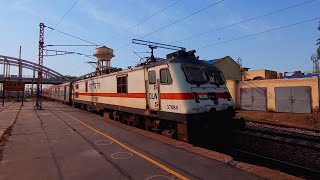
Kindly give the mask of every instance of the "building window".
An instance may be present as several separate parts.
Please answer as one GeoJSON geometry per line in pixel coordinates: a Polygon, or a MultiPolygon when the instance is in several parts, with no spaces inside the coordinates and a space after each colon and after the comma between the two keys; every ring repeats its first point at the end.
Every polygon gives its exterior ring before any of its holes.
{"type": "Polygon", "coordinates": [[[167,68],[163,68],[165,69],[160,69],[160,83],[163,84],[172,84],[172,80],[169,69],[167,68]]]}
{"type": "Polygon", "coordinates": [[[127,76],[119,76],[121,77],[117,77],[117,93],[127,93],[127,76]]]}
{"type": "Polygon", "coordinates": [[[153,70],[148,72],[149,84],[156,84],[156,72],[157,71],[153,70]]]}
{"type": "Polygon", "coordinates": [[[85,92],[88,92],[88,82],[85,82],[85,92]]]}

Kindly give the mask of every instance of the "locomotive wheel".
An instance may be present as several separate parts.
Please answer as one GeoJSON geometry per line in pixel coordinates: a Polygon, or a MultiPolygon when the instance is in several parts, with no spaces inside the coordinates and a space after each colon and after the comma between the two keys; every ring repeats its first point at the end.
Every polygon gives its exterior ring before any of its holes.
{"type": "Polygon", "coordinates": [[[118,117],[118,121],[122,123],[124,122],[123,115],[121,112],[119,112],[118,117]]]}
{"type": "Polygon", "coordinates": [[[103,117],[104,115],[105,110],[104,112],[104,110],[100,110],[99,112],[98,110],[98,115],[99,115],[103,117]]]}
{"type": "MultiPolygon", "coordinates": [[[[114,116],[112,111],[109,111],[109,118],[112,120],[114,120],[114,116]]],[[[106,112],[108,112],[107,110],[106,112]]]]}
{"type": "Polygon", "coordinates": [[[138,124],[137,122],[137,127],[142,129],[146,129],[144,121],[144,117],[142,116],[137,116],[137,120],[138,124]]]}

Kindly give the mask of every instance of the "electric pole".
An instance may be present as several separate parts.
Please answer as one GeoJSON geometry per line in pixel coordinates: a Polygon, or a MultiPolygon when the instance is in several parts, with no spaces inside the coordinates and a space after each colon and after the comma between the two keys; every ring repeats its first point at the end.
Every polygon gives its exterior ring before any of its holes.
{"type": "Polygon", "coordinates": [[[43,55],[44,37],[44,27],[45,27],[44,23],[40,23],[39,26],[40,26],[39,39],[39,52],[38,71],[37,88],[36,106],[37,109],[42,109],[42,103],[40,99],[40,98],[42,94],[42,73],[43,59],[43,55]]]}
{"type": "Polygon", "coordinates": [[[19,80],[23,79],[22,78],[22,68],[21,55],[21,45],[19,48],[19,80]]]}

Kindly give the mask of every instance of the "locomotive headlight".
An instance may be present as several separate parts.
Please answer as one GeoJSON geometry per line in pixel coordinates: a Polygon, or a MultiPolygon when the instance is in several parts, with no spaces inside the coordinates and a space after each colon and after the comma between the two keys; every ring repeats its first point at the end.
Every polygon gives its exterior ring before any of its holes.
{"type": "Polygon", "coordinates": [[[214,104],[217,105],[219,104],[219,101],[218,100],[214,100],[214,104]]]}
{"type": "Polygon", "coordinates": [[[228,92],[223,93],[225,94],[225,99],[226,97],[229,102],[231,99],[232,98],[230,93],[228,92]]]}
{"type": "Polygon", "coordinates": [[[211,100],[217,100],[217,98],[216,93],[212,92],[209,92],[208,94],[208,98],[211,100]]]}

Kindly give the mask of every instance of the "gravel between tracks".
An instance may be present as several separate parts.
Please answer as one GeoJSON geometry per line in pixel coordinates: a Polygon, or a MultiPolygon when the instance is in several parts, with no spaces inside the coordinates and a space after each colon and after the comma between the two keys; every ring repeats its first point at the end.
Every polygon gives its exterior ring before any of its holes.
{"type": "Polygon", "coordinates": [[[299,135],[307,137],[308,136],[316,138],[319,138],[319,143],[320,141],[320,133],[318,132],[313,131],[304,129],[297,128],[285,127],[274,125],[264,124],[253,122],[247,121],[246,123],[246,127],[252,129],[259,129],[271,131],[279,133],[295,135],[299,135]]]}
{"type": "Polygon", "coordinates": [[[278,125],[285,125],[300,128],[306,128],[311,129],[320,130],[320,113],[316,112],[311,114],[307,114],[287,113],[267,112],[263,111],[256,111],[240,110],[236,112],[240,113],[237,115],[244,117],[245,119],[257,121],[270,123],[278,125]]]}

